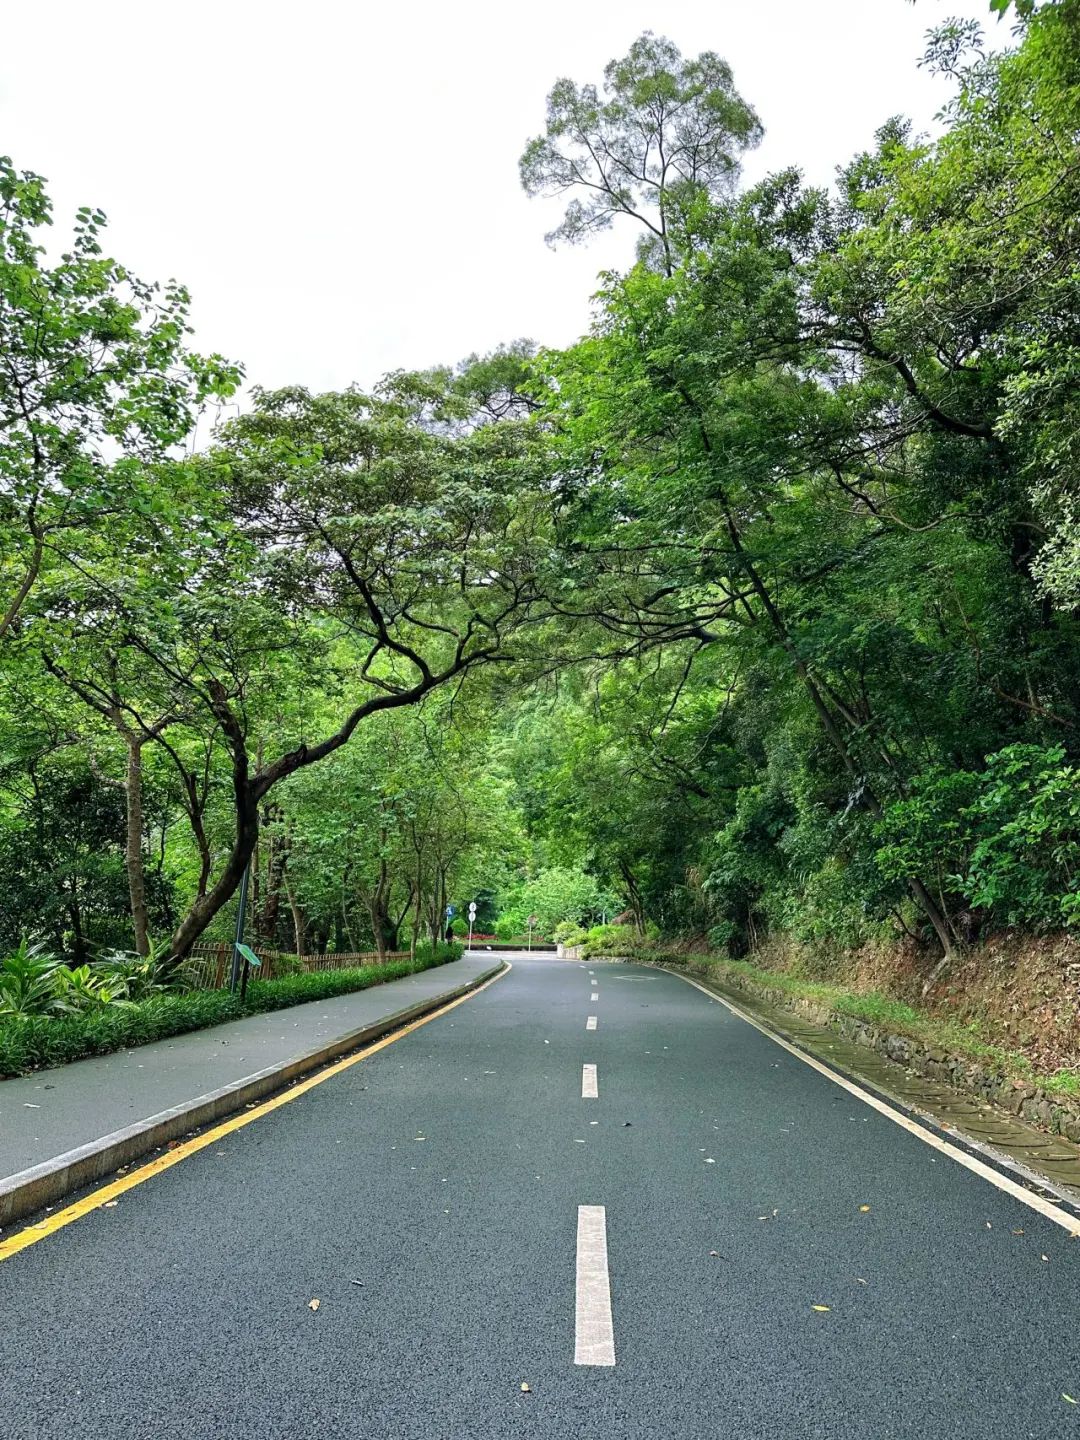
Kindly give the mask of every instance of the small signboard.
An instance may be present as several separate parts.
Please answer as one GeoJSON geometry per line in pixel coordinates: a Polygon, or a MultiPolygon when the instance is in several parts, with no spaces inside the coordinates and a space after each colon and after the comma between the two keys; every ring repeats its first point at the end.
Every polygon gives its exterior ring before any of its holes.
{"type": "Polygon", "coordinates": [[[236,949],[243,959],[252,967],[259,968],[261,963],[252,949],[247,945],[243,943],[237,943],[236,949]]]}

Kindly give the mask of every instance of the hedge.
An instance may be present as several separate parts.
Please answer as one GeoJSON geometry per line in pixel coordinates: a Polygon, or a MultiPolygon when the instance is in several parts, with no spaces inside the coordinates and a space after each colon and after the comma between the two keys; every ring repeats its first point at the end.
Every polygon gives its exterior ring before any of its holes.
{"type": "Polygon", "coordinates": [[[405,960],[338,971],[302,973],[264,982],[251,982],[244,1001],[225,990],[205,990],[159,995],[138,1004],[112,1003],[70,1015],[21,1018],[0,1023],[0,1077],[9,1077],[95,1055],[106,1054],[256,1014],[357,991],[455,960],[463,953],[460,944],[441,944],[433,951],[419,952],[415,960],[405,960]]]}

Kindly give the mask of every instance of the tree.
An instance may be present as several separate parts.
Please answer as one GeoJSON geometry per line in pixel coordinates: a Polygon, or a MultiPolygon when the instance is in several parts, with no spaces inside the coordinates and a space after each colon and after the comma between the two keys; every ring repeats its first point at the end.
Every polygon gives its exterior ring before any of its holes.
{"type": "Polygon", "coordinates": [[[78,211],[71,249],[49,266],[38,233],[53,222],[44,180],[30,171],[17,172],[7,156],[0,159],[0,412],[0,642],[9,636],[41,572],[70,551],[77,556],[101,523],[132,509],[153,509],[154,495],[139,461],[162,455],[188,435],[200,406],[208,397],[230,395],[241,377],[239,369],[216,355],[205,359],[186,347],[189,293],[173,281],[163,288],[143,281],[102,251],[105,214],[88,206],[78,211]]]}
{"type": "MultiPolygon", "coordinates": [[[[277,783],[337,752],[370,716],[409,706],[474,670],[512,658],[511,641],[525,639],[544,608],[540,574],[546,562],[546,472],[535,425],[507,421],[458,435],[437,433],[419,422],[411,397],[371,397],[354,391],[321,397],[296,389],[256,394],[254,411],[227,426],[208,465],[229,477],[237,535],[246,549],[245,601],[252,617],[271,616],[271,649],[301,622],[317,647],[339,636],[342,650],[327,657],[341,700],[336,721],[318,738],[276,744],[256,765],[242,679],[230,672],[225,652],[211,665],[212,647],[200,639],[191,668],[145,652],[216,720],[231,767],[236,835],[228,858],[205,895],[198,897],[172,937],[173,958],[180,959],[234,892],[255,847],[259,805],[277,783]]],[[[224,606],[217,592],[201,597],[194,608],[204,633],[235,626],[236,598],[224,606]]]]}
{"type": "Polygon", "coordinates": [[[605,67],[603,95],[591,83],[579,87],[569,79],[558,80],[548,96],[546,133],[529,141],[520,160],[521,181],[528,195],[573,193],[562,222],[547,238],[577,242],[611,226],[618,215],[628,216],[646,229],[641,251],[668,274],[689,248],[702,210],[710,199],[730,192],[738,174],[741,152],[757,144],[763,131],[755,114],[735,89],[730,66],[712,51],[687,60],[670,41],[647,32],[636,40],[627,55],[605,67]]]}

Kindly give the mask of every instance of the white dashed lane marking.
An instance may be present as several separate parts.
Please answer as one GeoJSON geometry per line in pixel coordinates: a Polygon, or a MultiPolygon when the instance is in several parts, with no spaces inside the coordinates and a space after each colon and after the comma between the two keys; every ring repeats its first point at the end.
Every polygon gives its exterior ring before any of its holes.
{"type": "Polygon", "coordinates": [[[593,1064],[584,1064],[582,1070],[582,1098],[598,1098],[597,1066],[593,1064]]]}
{"type": "Polygon", "coordinates": [[[587,1018],[586,1031],[596,1031],[598,1022],[596,1015],[591,1015],[587,1018]]]}
{"type": "Polygon", "coordinates": [[[575,1345],[574,1364],[612,1367],[615,1363],[613,1327],[607,1251],[605,1206],[578,1206],[576,1274],[575,1345]]]}

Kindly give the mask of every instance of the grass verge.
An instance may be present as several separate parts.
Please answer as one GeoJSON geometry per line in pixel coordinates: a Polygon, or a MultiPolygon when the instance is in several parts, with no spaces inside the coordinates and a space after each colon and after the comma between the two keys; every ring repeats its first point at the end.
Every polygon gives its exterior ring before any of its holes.
{"type": "Polygon", "coordinates": [[[110,1053],[252,1015],[357,991],[458,959],[463,951],[460,945],[443,944],[412,959],[335,971],[296,974],[269,981],[252,981],[244,1001],[226,991],[198,991],[160,995],[136,1004],[112,1003],[70,1015],[21,1018],[0,1023],[0,1077],[9,1077],[95,1055],[110,1053]]]}

